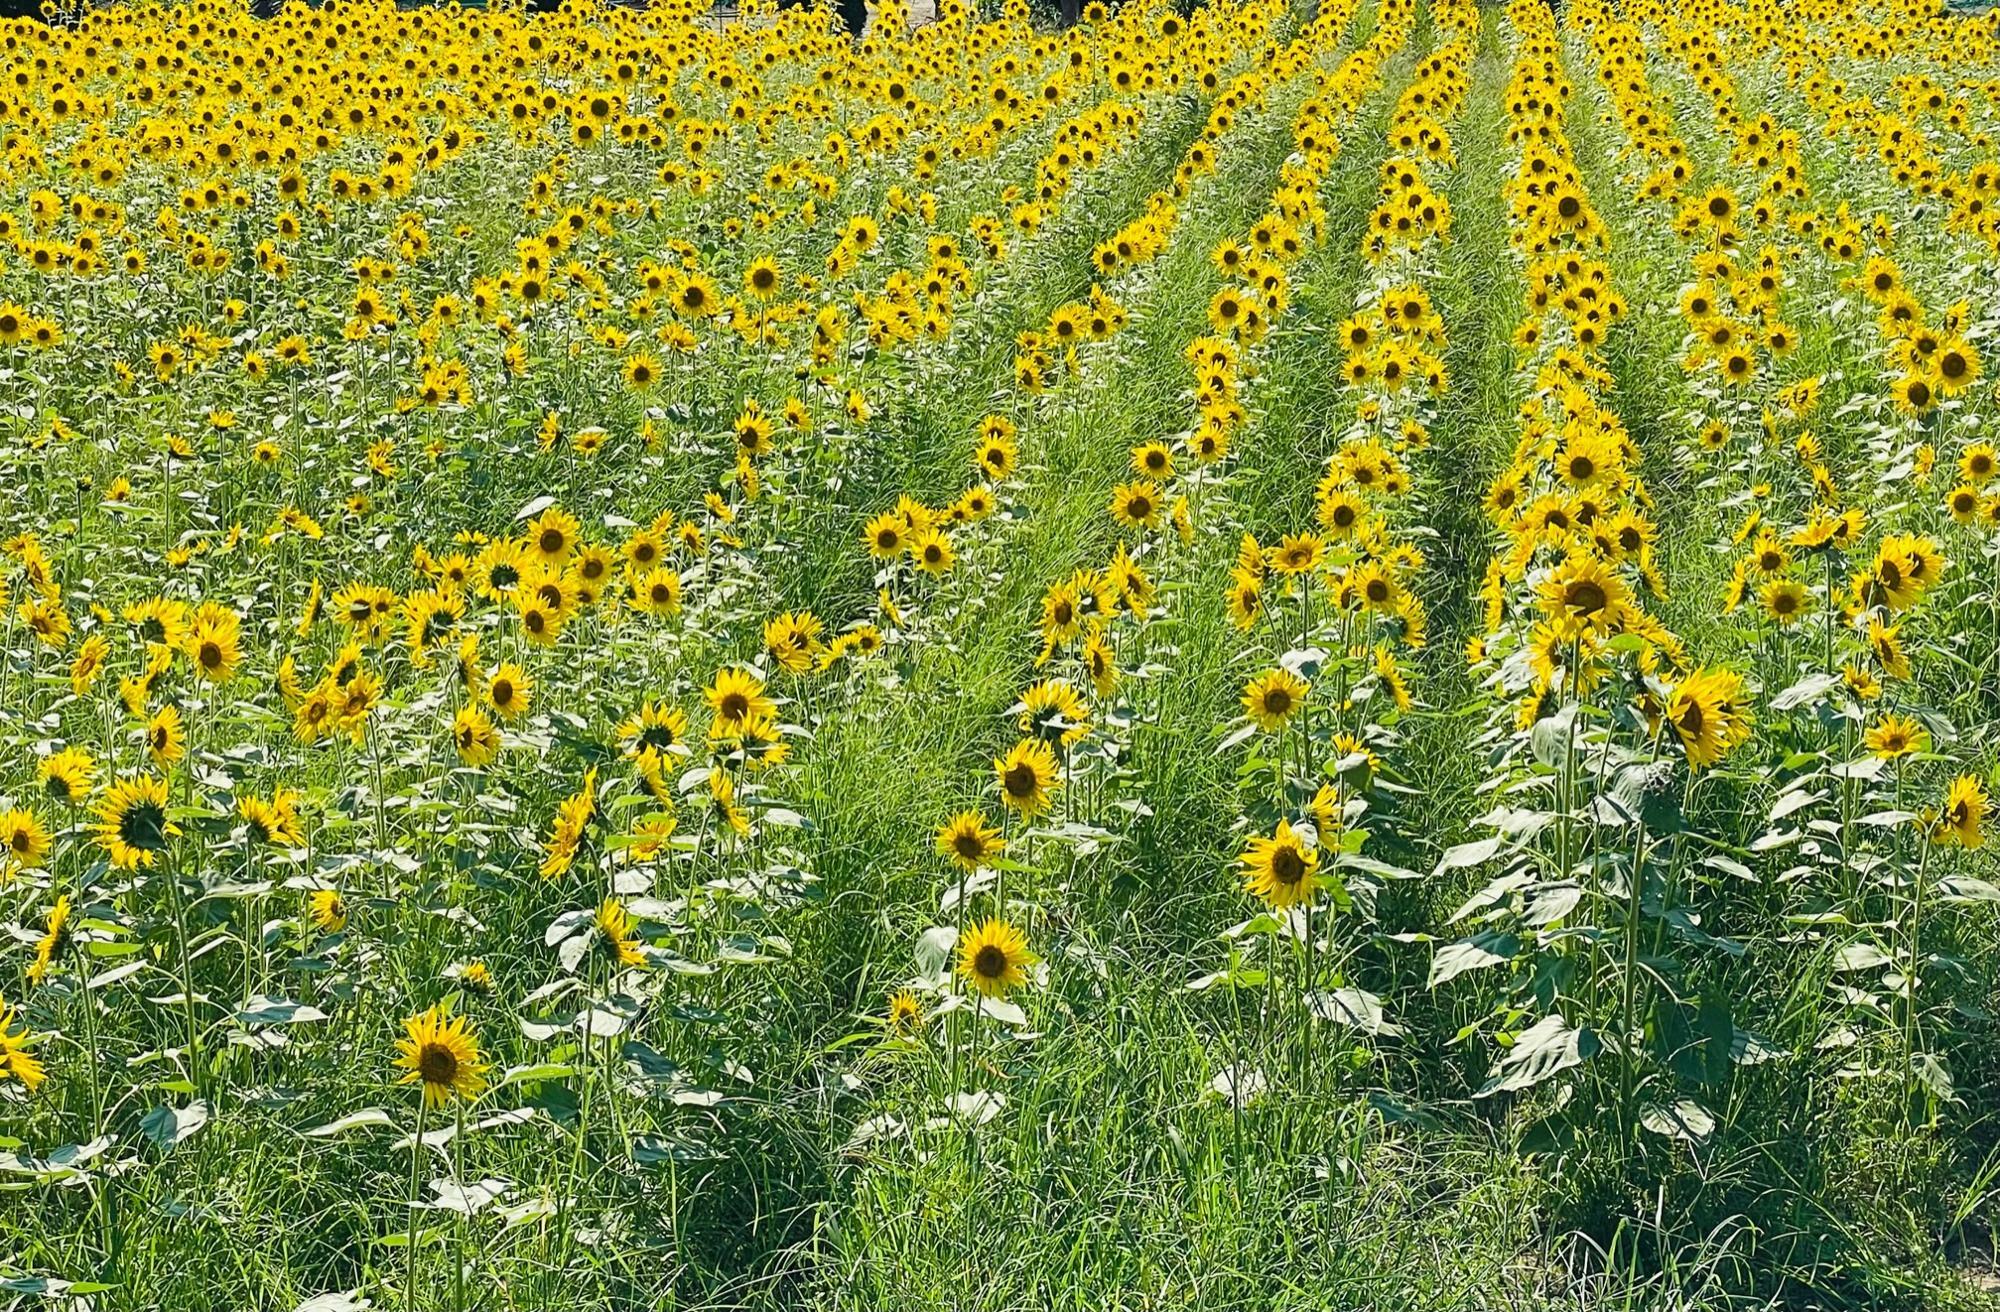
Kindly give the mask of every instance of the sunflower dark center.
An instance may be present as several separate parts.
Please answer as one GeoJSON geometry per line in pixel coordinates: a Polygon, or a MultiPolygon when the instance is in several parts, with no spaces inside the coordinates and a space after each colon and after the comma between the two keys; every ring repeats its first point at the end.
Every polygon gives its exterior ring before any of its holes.
{"type": "Polygon", "coordinates": [[[458,1057],[448,1048],[438,1043],[428,1043],[420,1050],[418,1065],[420,1076],[426,1084],[441,1086],[451,1086],[457,1079],[460,1064],[458,1057]]]}
{"type": "Polygon", "coordinates": [[[1579,580],[1568,585],[1564,595],[1565,605],[1570,609],[1584,615],[1594,614],[1605,608],[1608,598],[1602,586],[1591,580],[1579,580]]]}
{"type": "Polygon", "coordinates": [[[1271,862],[1272,877],[1279,883],[1286,886],[1297,885],[1305,875],[1305,864],[1302,854],[1295,848],[1287,846],[1278,848],[1273,854],[1271,862]]]}

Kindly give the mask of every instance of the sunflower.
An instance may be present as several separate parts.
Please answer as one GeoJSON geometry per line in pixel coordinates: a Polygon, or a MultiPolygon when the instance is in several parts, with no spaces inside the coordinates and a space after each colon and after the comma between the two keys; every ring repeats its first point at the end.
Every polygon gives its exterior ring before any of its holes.
{"type": "Polygon", "coordinates": [[[1309,683],[1290,670],[1274,668],[1248,681],[1243,691],[1241,701],[1247,715],[1265,732],[1277,732],[1303,707],[1310,688],[1309,683]]]}
{"type": "Polygon", "coordinates": [[[337,934],[345,928],[348,918],[348,908],[341,894],[332,888],[312,891],[308,898],[307,913],[313,924],[323,931],[337,934]]]}
{"type": "Polygon", "coordinates": [[[369,719],[384,689],[380,675],[364,670],[359,672],[332,697],[331,708],[337,726],[346,729],[356,746],[363,742],[369,719]]]}
{"type": "Polygon", "coordinates": [[[196,613],[185,642],[185,649],[199,678],[213,682],[227,682],[241,658],[240,621],[234,613],[220,606],[205,603],[196,613]]]}
{"type": "Polygon", "coordinates": [[[323,684],[304,696],[294,709],[293,735],[300,744],[310,746],[334,728],[337,718],[333,694],[327,685],[323,684]]]}
{"type": "Polygon", "coordinates": [[[1050,650],[1081,635],[1083,626],[1083,608],[1078,589],[1072,581],[1053,583],[1044,595],[1040,623],[1045,645],[1050,650]]]}
{"type": "Polygon", "coordinates": [[[750,816],[739,804],[734,780],[727,771],[718,769],[709,771],[707,779],[710,813],[717,824],[741,837],[747,837],[751,829],[750,816]]]}
{"type": "Polygon", "coordinates": [[[1931,360],[1931,376],[1940,395],[1950,397],[1962,394],[1977,382],[1982,372],[1981,361],[1978,351],[1968,341],[1952,340],[1941,344],[1931,360]]]}
{"type": "Polygon", "coordinates": [[[70,676],[72,691],[80,698],[86,696],[95,685],[102,672],[110,650],[109,640],[100,632],[91,634],[82,645],[71,668],[70,676]]]}
{"type": "Polygon", "coordinates": [[[974,462],[984,475],[995,482],[1004,482],[1014,470],[1018,457],[1013,425],[1008,421],[995,417],[987,421],[974,453],[974,462]]]}
{"type": "Polygon", "coordinates": [[[1565,640],[1588,634],[1597,639],[1622,630],[1631,606],[1630,592],[1622,579],[1594,557],[1573,552],[1541,583],[1538,594],[1544,613],[1565,640]]]}
{"type": "Polygon", "coordinates": [[[879,559],[894,559],[905,551],[908,528],[902,517],[894,513],[883,513],[872,518],[863,529],[863,541],[871,555],[879,559]]]}
{"type": "Polygon", "coordinates": [[[1088,736],[1090,729],[1090,711],[1077,691],[1065,678],[1037,681],[1024,693],[1020,705],[1019,731],[1045,742],[1072,745],[1088,736]]]}
{"type": "Polygon", "coordinates": [[[149,644],[175,649],[183,648],[188,630],[188,607],[180,601],[163,598],[156,598],[148,601],[127,606],[123,612],[124,619],[136,629],[141,639],[149,644]]]}
{"type": "Polygon", "coordinates": [[[1274,835],[1252,835],[1239,861],[1245,890],[1261,899],[1274,909],[1283,910],[1309,900],[1315,890],[1319,851],[1309,845],[1292,829],[1289,821],[1281,820],[1274,835]]]}
{"type": "Polygon", "coordinates": [[[1335,541],[1353,538],[1367,522],[1366,503],[1351,491],[1344,489],[1330,489],[1317,499],[1317,521],[1335,541]]]}
{"type": "Polygon", "coordinates": [[[1898,410],[1913,416],[1925,414],[1935,406],[1938,391],[1928,377],[1922,374],[1912,373],[1898,378],[1892,386],[1890,395],[1898,410]]]}
{"type": "Polygon", "coordinates": [[[1931,744],[1929,732],[1922,724],[1912,719],[1889,714],[1867,729],[1864,740],[1869,750],[1878,757],[1888,760],[1895,760],[1929,751],[1931,744]]]}
{"type": "Polygon", "coordinates": [[[1871,653],[1885,674],[1894,679],[1907,680],[1913,675],[1901,639],[1901,626],[1888,624],[1879,618],[1870,616],[1866,632],[1867,642],[1871,653]]]}
{"type": "Polygon", "coordinates": [[[441,1004],[406,1020],[403,1037],[395,1041],[400,1055],[393,1064],[404,1072],[397,1082],[404,1084],[421,1083],[425,1109],[445,1106],[454,1096],[467,1100],[476,1099],[483,1089],[485,1065],[481,1062],[476,1037],[466,1017],[449,1015],[441,1004]]]}
{"type": "Polygon", "coordinates": [[[1682,742],[1691,767],[1698,770],[1714,765],[1749,736],[1748,712],[1740,703],[1743,687],[1740,677],[1726,670],[1697,670],[1677,686],[1667,702],[1665,720],[1682,742]]]}
{"type": "Polygon", "coordinates": [[[1164,505],[1164,498],[1160,485],[1147,478],[1120,485],[1111,493],[1110,512],[1116,522],[1129,528],[1157,528],[1164,505]]]}
{"type": "Polygon", "coordinates": [[[989,864],[1005,850],[1005,841],[999,831],[989,826],[984,815],[975,809],[956,814],[937,831],[935,842],[939,855],[950,858],[964,871],[973,872],[989,864]]]}
{"type": "Polygon", "coordinates": [[[645,966],[648,960],[640,950],[639,942],[633,931],[633,920],[622,904],[615,898],[606,898],[597,909],[593,921],[602,948],[615,963],[622,966],[645,966]]]}
{"type": "Polygon", "coordinates": [[[46,827],[33,812],[18,808],[0,812],[0,881],[18,871],[38,869],[47,861],[52,847],[52,839],[46,827]]]}
{"type": "Polygon", "coordinates": [[[0,1078],[10,1078],[21,1084],[29,1093],[34,1092],[46,1078],[41,1062],[25,1050],[33,1040],[23,1023],[17,1028],[18,1014],[0,998],[0,1078]]]}
{"type": "Polygon", "coordinates": [[[58,650],[66,645],[72,628],[70,618],[60,602],[36,598],[23,602],[17,610],[23,623],[45,646],[58,650]]]}
{"type": "Polygon", "coordinates": [[[1233,571],[1227,594],[1228,611],[1231,621],[1238,629],[1246,632],[1252,628],[1263,613],[1262,581],[1257,575],[1241,570],[1233,571]]]}
{"type": "Polygon", "coordinates": [[[635,758],[647,753],[664,754],[682,747],[687,738],[688,720],[685,711],[664,701],[649,701],[617,727],[625,751],[635,758]]]}
{"type": "Polygon", "coordinates": [[[911,537],[909,543],[910,555],[919,571],[935,576],[947,573],[954,567],[956,556],[949,537],[936,527],[922,529],[911,537]]]}
{"type": "Polygon", "coordinates": [[[238,811],[252,840],[279,848],[298,848],[304,844],[297,807],[301,799],[296,791],[280,788],[268,799],[246,796],[240,800],[238,811]]]}
{"type": "Polygon", "coordinates": [[[1983,822],[1990,799],[1977,776],[1960,775],[1949,786],[1932,830],[1933,841],[1969,849],[1978,849],[1984,844],[1983,822]]]}
{"type": "Polygon", "coordinates": [[[34,959],[26,973],[30,983],[38,985],[47,982],[63,952],[69,944],[71,936],[69,926],[71,903],[69,896],[65,894],[58,897],[47,918],[44,932],[36,943],[34,959]]]}
{"type": "Polygon", "coordinates": [[[513,662],[505,662],[495,670],[486,687],[486,701],[503,721],[511,722],[526,714],[530,708],[534,686],[532,680],[521,666],[513,662]]]}
{"type": "Polygon", "coordinates": [[[1116,691],[1120,677],[1115,650],[1109,638],[1101,631],[1095,631],[1086,639],[1080,657],[1095,692],[1100,698],[1109,698],[1116,691]]]}
{"type": "Polygon", "coordinates": [[[634,862],[650,862],[658,860],[664,853],[668,841],[678,829],[678,819],[671,809],[671,801],[661,800],[668,809],[641,817],[632,824],[625,848],[626,855],[634,862]]]}
{"type": "Polygon", "coordinates": [[[524,538],[526,549],[531,559],[545,565],[559,564],[567,560],[578,544],[581,530],[578,519],[560,507],[550,507],[529,522],[524,538]]]}
{"type": "Polygon", "coordinates": [[[1945,561],[1930,540],[1912,535],[1893,534],[1882,539],[1871,569],[1855,578],[1856,599],[1865,607],[1885,607],[1893,613],[1907,609],[1944,575],[1945,561]]]}
{"type": "Polygon", "coordinates": [[[1025,738],[1010,748],[1006,755],[995,759],[994,767],[1003,805],[1025,818],[1031,818],[1050,808],[1052,791],[1060,785],[1057,762],[1053,749],[1047,742],[1025,738]]]}
{"type": "Polygon", "coordinates": [[[823,622],[810,611],[784,612],[765,623],[764,630],[765,649],[783,669],[793,673],[804,673],[813,666],[815,658],[822,648],[823,622]]]}
{"type": "Polygon", "coordinates": [[[148,757],[158,766],[169,766],[183,758],[186,750],[185,733],[181,715],[175,706],[165,706],[148,718],[144,731],[148,757]]]}
{"type": "Polygon", "coordinates": [[[720,670],[713,683],[704,693],[704,698],[712,713],[711,735],[726,736],[739,734],[745,724],[753,718],[775,715],[776,703],[765,694],[765,684],[753,672],[737,667],[720,670]]]}
{"type": "Polygon", "coordinates": [[[530,644],[543,647],[553,646],[560,638],[567,622],[567,612],[551,604],[540,596],[524,589],[516,592],[515,607],[522,634],[530,644]]]}
{"type": "Polygon", "coordinates": [[[661,375],[661,366],[657,358],[649,353],[640,352],[630,357],[624,362],[623,373],[627,385],[635,391],[646,391],[657,383],[661,375]]]}
{"type": "Polygon", "coordinates": [[[528,551],[520,542],[511,538],[498,538],[487,543],[472,562],[471,580],[478,593],[486,599],[497,603],[509,600],[521,582],[528,565],[528,551]]]}
{"type": "Polygon", "coordinates": [[[1811,598],[1805,587],[1795,580],[1780,578],[1768,582],[1759,593],[1759,600],[1766,614],[1780,626],[1788,627],[1798,622],[1810,609],[1811,598]]]}
{"type": "Polygon", "coordinates": [[[1994,478],[1996,472],[2000,472],[2000,452],[1992,443],[1976,442],[1967,446],[1960,456],[1959,469],[1966,480],[1982,487],[1994,478]]]}
{"type": "Polygon", "coordinates": [[[500,747],[500,738],[497,728],[477,706],[469,705],[460,709],[454,716],[452,731],[454,747],[462,764],[476,768],[489,764],[497,757],[500,747]]]}
{"type": "Polygon", "coordinates": [[[886,1029],[895,1034],[907,1034],[920,1030],[925,1022],[922,1004],[914,992],[907,989],[900,989],[890,995],[883,1023],[886,1029]]]}
{"type": "Polygon", "coordinates": [[[412,664],[419,668],[429,668],[433,652],[449,640],[458,621],[463,615],[464,603],[453,591],[431,590],[411,594],[403,600],[405,640],[412,664]]]}
{"type": "Polygon", "coordinates": [[[1038,960],[1027,948],[1025,936],[1016,926],[996,918],[990,918],[963,935],[958,944],[957,973],[976,991],[988,998],[1000,998],[1027,983],[1026,970],[1038,960]]]}
{"type": "Polygon", "coordinates": [[[657,567],[631,578],[631,604],[643,613],[659,616],[672,616],[681,609],[681,579],[674,570],[664,567],[657,567]]]}
{"type": "Polygon", "coordinates": [[[1972,522],[1981,512],[1983,501],[1979,488],[1970,483],[1962,483],[1948,492],[1943,507],[1954,521],[1962,524],[1972,522]]]}
{"type": "Polygon", "coordinates": [[[782,275],[778,264],[770,256],[759,256],[750,263],[744,277],[745,290],[762,300],[771,300],[779,294],[782,286],[782,275]]]}
{"type": "Polygon", "coordinates": [[[96,838],[116,868],[129,870],[152,865],[171,837],[180,831],[167,820],[168,791],[164,780],[146,774],[116,780],[96,806],[96,838]]]}
{"type": "Polygon", "coordinates": [[[1324,562],[1326,551],[1324,541],[1315,534],[1287,534],[1282,537],[1278,545],[1268,551],[1268,564],[1273,571],[1282,575],[1293,576],[1303,574],[1318,568],[1324,562]]]}

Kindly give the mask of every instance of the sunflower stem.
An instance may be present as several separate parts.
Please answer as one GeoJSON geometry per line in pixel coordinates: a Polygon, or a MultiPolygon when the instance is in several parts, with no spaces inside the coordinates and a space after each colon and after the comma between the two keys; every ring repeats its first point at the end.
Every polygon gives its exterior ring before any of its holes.
{"type": "Polygon", "coordinates": [[[427,1092],[420,1096],[416,1125],[416,1131],[412,1147],[412,1163],[407,1207],[405,1308],[412,1310],[416,1307],[416,1284],[418,1211],[417,1204],[419,1197],[429,1096],[427,1092]]]}
{"type": "MultiPolygon", "coordinates": [[[[468,1202],[455,1227],[455,1250],[453,1268],[453,1312],[463,1312],[465,1305],[465,1275],[467,1231],[471,1222],[471,1210],[468,1202]]],[[[464,1100],[460,1098],[454,1101],[455,1123],[453,1142],[453,1176],[462,1201],[466,1199],[464,1165],[465,1115],[464,1100]]]]}
{"type": "Polygon", "coordinates": [[[1904,992],[1904,1107],[1913,1129],[1929,1119],[1928,1097],[1918,1087],[1917,1068],[1919,1033],[1918,993],[1921,967],[1920,950],[1920,932],[1929,856],[1933,844],[1927,836],[1920,836],[1921,845],[1910,902],[1907,942],[1909,960],[1905,969],[1904,992]],[[1919,1097],[1926,1103],[1922,1120],[1916,1115],[1919,1097]]]}

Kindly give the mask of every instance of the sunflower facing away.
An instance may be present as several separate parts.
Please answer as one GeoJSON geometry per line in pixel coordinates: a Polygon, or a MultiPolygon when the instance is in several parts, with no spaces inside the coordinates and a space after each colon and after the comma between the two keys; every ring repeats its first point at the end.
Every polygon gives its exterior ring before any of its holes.
{"type": "Polygon", "coordinates": [[[114,866],[127,870],[151,865],[166,846],[168,839],[180,831],[167,821],[167,788],[164,781],[148,774],[121,779],[112,784],[95,809],[97,842],[106,850],[114,866]]]}

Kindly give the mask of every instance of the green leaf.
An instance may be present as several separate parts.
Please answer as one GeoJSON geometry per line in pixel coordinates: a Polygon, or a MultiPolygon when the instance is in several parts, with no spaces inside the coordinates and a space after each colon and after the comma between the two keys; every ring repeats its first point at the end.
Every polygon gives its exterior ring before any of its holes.
{"type": "Polygon", "coordinates": [[[1429,987],[1434,988],[1467,971],[1501,964],[1511,959],[1519,951],[1519,939],[1513,934],[1490,930],[1440,948],[1435,955],[1429,977],[1429,987]]]}
{"type": "Polygon", "coordinates": [[[1481,1098],[1505,1092],[1517,1092],[1534,1086],[1566,1070],[1580,1065],[1599,1051],[1601,1045],[1594,1031],[1587,1029],[1572,1029],[1558,1012],[1545,1017],[1529,1029],[1518,1035],[1489,1078],[1473,1096],[1481,1098]]]}
{"type": "Polygon", "coordinates": [[[169,1151],[202,1129],[210,1118],[210,1108],[208,1102],[197,1100],[180,1109],[165,1105],[153,1107],[140,1121],[141,1133],[164,1151],[169,1151]]]}
{"type": "Polygon", "coordinates": [[[1716,1123],[1713,1116],[1696,1102],[1684,1098],[1669,1104],[1653,1104],[1646,1107],[1641,1113],[1641,1125],[1653,1133],[1698,1145],[1706,1141],[1715,1129],[1716,1123]]]}
{"type": "Polygon", "coordinates": [[[251,999],[250,1003],[234,1013],[236,1020],[245,1025],[278,1025],[328,1020],[328,1014],[315,1007],[290,1000],[259,995],[251,999]]]}
{"type": "Polygon", "coordinates": [[[1505,839],[1497,836],[1456,845],[1446,850],[1433,872],[1433,876],[1440,875],[1455,869],[1478,867],[1499,854],[1505,846],[1505,839]]]}

